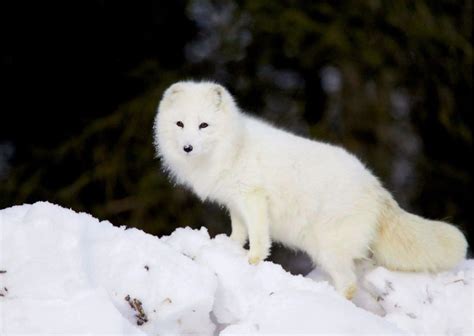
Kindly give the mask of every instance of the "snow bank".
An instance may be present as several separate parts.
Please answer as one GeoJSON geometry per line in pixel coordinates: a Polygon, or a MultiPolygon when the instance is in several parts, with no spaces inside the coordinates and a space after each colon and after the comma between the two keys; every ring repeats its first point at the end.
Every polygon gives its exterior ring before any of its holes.
{"type": "Polygon", "coordinates": [[[339,296],[317,271],[310,274],[311,278],[291,275],[275,264],[268,262],[255,266],[247,264],[244,250],[222,234],[211,240],[206,230],[178,229],[170,236],[159,239],[136,229],[117,228],[106,221],[101,222],[87,214],[75,212],[47,203],[13,207],[0,212],[0,334],[68,334],[167,335],[188,334],[213,335],[291,333],[339,333],[402,334],[406,332],[458,334],[472,333],[472,315],[474,262],[467,262],[454,272],[435,275],[393,273],[381,268],[365,269],[361,275],[362,289],[355,301],[362,309],[339,296]]]}

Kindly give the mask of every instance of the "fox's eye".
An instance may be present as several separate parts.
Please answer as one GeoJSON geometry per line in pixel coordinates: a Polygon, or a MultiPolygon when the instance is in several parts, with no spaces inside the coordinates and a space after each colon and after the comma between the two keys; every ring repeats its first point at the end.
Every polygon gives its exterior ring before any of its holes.
{"type": "Polygon", "coordinates": [[[205,128],[209,126],[207,123],[204,122],[199,125],[199,129],[201,129],[205,128]]]}
{"type": "Polygon", "coordinates": [[[179,127],[184,128],[184,124],[180,121],[179,121],[175,123],[177,124],[176,125],[179,127]]]}

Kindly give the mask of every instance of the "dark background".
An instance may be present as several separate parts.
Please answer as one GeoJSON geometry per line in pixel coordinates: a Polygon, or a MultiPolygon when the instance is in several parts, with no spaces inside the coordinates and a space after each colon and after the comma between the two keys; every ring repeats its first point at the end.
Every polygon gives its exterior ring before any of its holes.
{"type": "MultiPolygon", "coordinates": [[[[229,220],[223,210],[210,204],[202,205],[189,192],[171,185],[162,173],[152,145],[152,126],[157,104],[164,89],[175,81],[183,79],[213,79],[228,87],[243,108],[301,135],[342,145],[354,153],[373,170],[404,208],[426,217],[447,220],[461,227],[473,243],[472,210],[472,1],[361,1],[347,2],[232,0],[148,1],[96,1],[35,2],[13,1],[0,4],[1,45],[0,81],[1,85],[0,152],[0,208],[43,200],[89,213],[118,225],[134,226],[156,235],[168,234],[179,226],[208,227],[212,235],[230,231],[229,220]]],[[[273,257],[297,273],[305,268],[286,253],[277,248],[273,257]]]]}

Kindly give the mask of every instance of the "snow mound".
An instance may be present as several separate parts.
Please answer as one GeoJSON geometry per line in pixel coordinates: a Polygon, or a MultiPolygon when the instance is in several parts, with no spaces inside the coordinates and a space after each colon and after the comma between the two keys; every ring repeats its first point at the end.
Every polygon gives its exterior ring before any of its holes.
{"type": "Polygon", "coordinates": [[[286,272],[278,265],[268,262],[255,266],[247,264],[245,251],[223,234],[211,239],[206,230],[177,229],[171,236],[157,238],[136,229],[117,228],[107,221],[100,221],[87,214],[79,213],[48,203],[41,202],[33,205],[17,206],[0,211],[0,334],[57,334],[174,335],[188,334],[211,335],[297,333],[339,333],[392,334],[421,333],[472,334],[472,315],[474,262],[468,261],[452,272],[434,275],[394,273],[380,267],[366,270],[361,274],[361,290],[355,301],[360,308],[338,295],[317,271],[309,277],[294,276],[286,272]]]}

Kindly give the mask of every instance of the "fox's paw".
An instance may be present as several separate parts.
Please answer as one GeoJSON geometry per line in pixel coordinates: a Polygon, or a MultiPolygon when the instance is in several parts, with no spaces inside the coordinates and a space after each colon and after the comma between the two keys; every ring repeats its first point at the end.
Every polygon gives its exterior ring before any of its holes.
{"type": "Polygon", "coordinates": [[[253,250],[250,250],[247,255],[248,258],[248,262],[253,265],[257,265],[258,264],[266,259],[268,253],[266,254],[261,252],[257,252],[253,250]]]}
{"type": "Polygon", "coordinates": [[[248,262],[253,265],[255,265],[259,264],[262,260],[262,258],[258,256],[254,256],[250,255],[250,252],[248,255],[248,262]]]}
{"type": "Polygon", "coordinates": [[[352,300],[356,293],[357,289],[357,285],[355,283],[350,285],[344,289],[343,293],[347,300],[352,300]]]}

